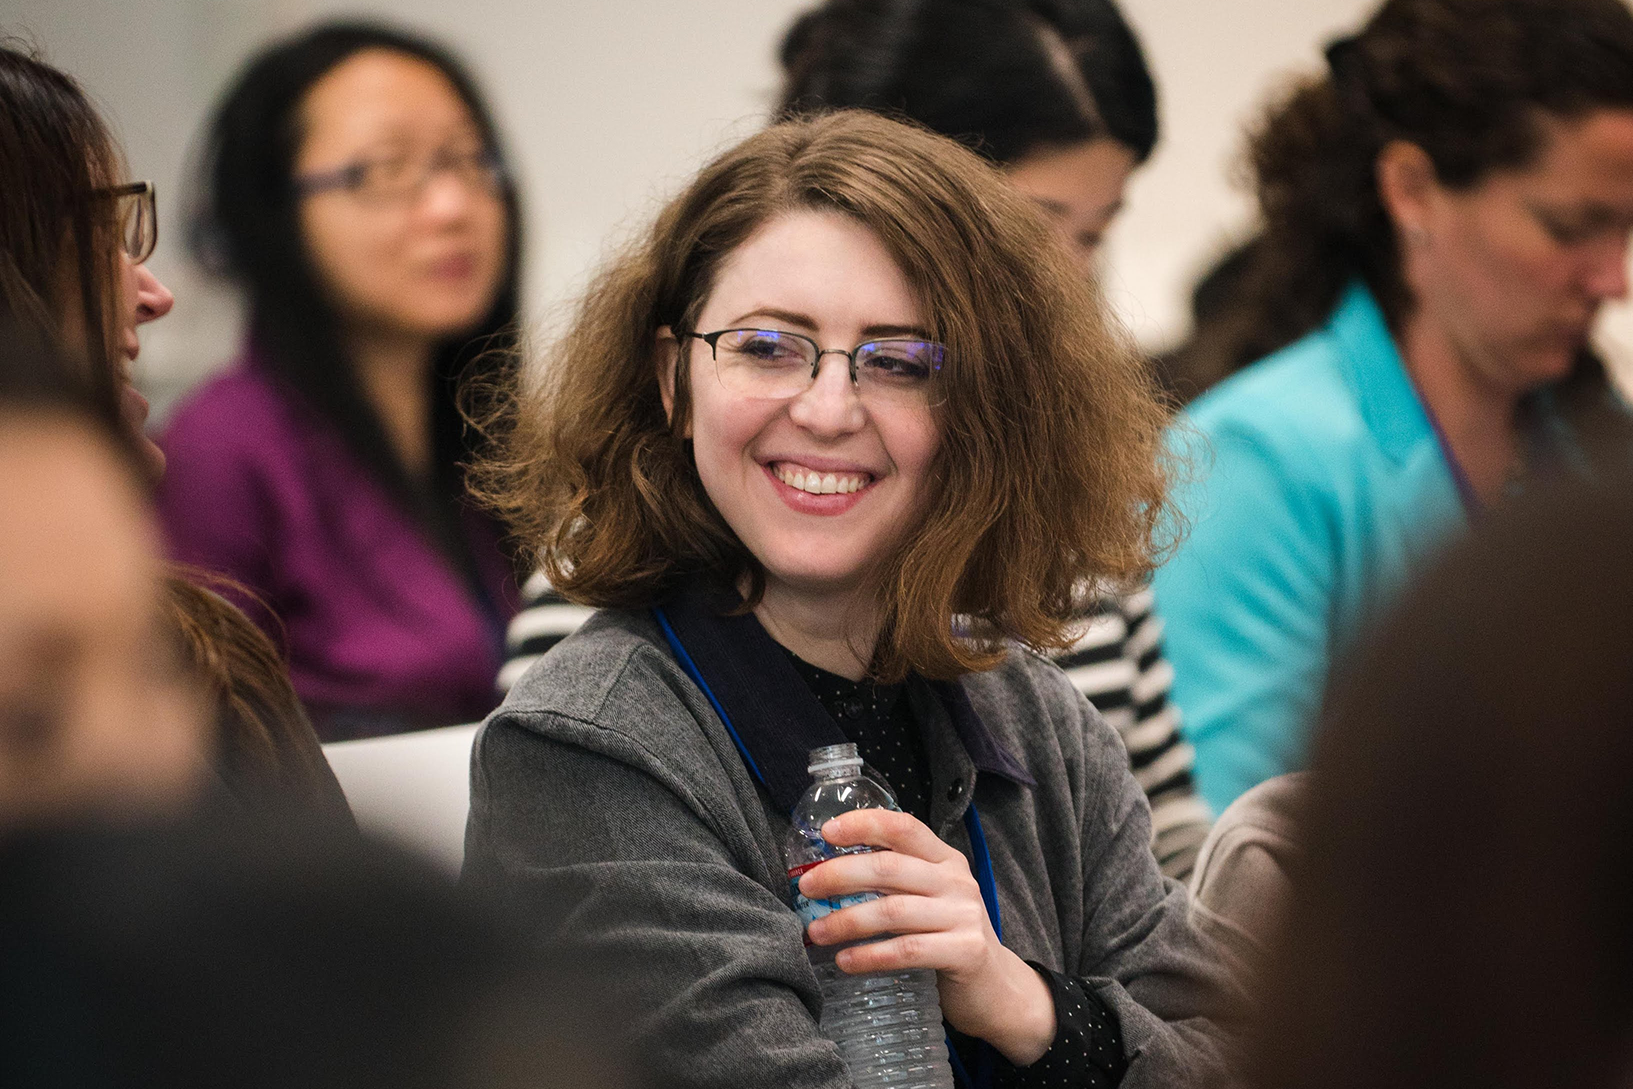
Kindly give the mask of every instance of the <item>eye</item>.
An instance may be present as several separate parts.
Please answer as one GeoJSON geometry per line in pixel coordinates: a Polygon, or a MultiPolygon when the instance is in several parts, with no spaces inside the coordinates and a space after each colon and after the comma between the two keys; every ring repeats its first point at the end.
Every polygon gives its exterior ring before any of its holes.
{"type": "Polygon", "coordinates": [[[409,185],[414,174],[412,162],[407,155],[393,155],[388,157],[363,162],[351,169],[357,171],[354,187],[375,192],[393,192],[409,185]]]}
{"type": "Polygon", "coordinates": [[[944,350],[941,345],[930,342],[901,340],[873,342],[862,346],[858,353],[858,367],[873,377],[899,384],[914,384],[928,382],[940,366],[944,350]]]}
{"type": "Polygon", "coordinates": [[[786,364],[803,363],[808,353],[799,340],[789,335],[769,330],[737,330],[725,335],[719,346],[733,354],[758,363],[773,364],[786,364]]]}

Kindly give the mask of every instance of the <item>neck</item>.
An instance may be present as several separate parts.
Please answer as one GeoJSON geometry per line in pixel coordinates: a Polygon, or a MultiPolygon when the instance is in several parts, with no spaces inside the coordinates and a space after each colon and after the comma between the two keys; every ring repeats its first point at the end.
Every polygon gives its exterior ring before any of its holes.
{"type": "Polygon", "coordinates": [[[1408,372],[1442,432],[1452,454],[1478,497],[1487,502],[1499,498],[1519,458],[1518,391],[1489,381],[1443,334],[1417,316],[1408,320],[1402,332],[1402,355],[1408,372]]]}
{"type": "Polygon", "coordinates": [[[433,343],[421,338],[372,335],[352,337],[351,356],[362,393],[377,415],[397,457],[411,477],[422,478],[431,470],[431,434],[428,373],[432,365],[433,343]]]}
{"type": "Polygon", "coordinates": [[[852,680],[860,680],[866,673],[877,639],[877,611],[854,595],[807,595],[780,584],[770,583],[754,614],[773,639],[806,662],[852,680]]]}

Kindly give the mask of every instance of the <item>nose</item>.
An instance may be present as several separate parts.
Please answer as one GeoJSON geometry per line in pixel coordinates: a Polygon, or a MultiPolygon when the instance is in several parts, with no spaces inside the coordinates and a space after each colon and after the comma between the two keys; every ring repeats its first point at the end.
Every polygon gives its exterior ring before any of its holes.
{"type": "Polygon", "coordinates": [[[174,304],[174,295],[145,265],[137,265],[135,271],[137,309],[136,324],[143,324],[163,317],[170,312],[174,304]]]}
{"type": "Polygon", "coordinates": [[[1583,270],[1582,289],[1596,302],[1625,299],[1629,292],[1629,240],[1627,236],[1618,235],[1613,239],[1606,240],[1606,244],[1595,246],[1583,270]]]}
{"type": "Polygon", "coordinates": [[[460,221],[467,217],[480,197],[473,186],[451,169],[435,169],[427,179],[418,203],[422,213],[439,222],[460,221]]]}
{"type": "Polygon", "coordinates": [[[851,379],[849,359],[837,352],[824,354],[819,361],[817,374],[810,387],[794,398],[789,409],[790,417],[795,424],[821,437],[835,437],[860,430],[866,423],[866,411],[851,379]]]}

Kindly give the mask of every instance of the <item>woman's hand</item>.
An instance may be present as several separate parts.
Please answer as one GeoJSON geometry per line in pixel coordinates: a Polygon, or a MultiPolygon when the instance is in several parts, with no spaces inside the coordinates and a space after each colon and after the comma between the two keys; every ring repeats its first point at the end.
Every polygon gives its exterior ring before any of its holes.
{"type": "Polygon", "coordinates": [[[836,964],[849,974],[927,968],[937,969],[943,1020],[960,1031],[988,1041],[1019,1067],[1031,1064],[1047,1051],[1056,1032],[1056,1017],[1048,985],[1038,973],[1000,943],[990,923],[978,885],[963,854],[941,841],[925,824],[908,814],[882,809],[862,809],[828,820],[821,833],[833,846],[867,845],[877,850],[834,858],[804,873],[799,886],[807,897],[825,899],[868,891],[880,893],[879,899],[838,910],[811,923],[807,935],[814,944],[833,945],[893,936],[839,951],[836,964]]]}

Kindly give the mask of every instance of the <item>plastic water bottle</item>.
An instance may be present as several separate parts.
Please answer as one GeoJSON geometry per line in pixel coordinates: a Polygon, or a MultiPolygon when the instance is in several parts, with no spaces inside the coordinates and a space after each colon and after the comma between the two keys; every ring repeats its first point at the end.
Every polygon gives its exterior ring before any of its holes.
{"type": "MultiPolygon", "coordinates": [[[[856,1089],[953,1089],[954,1082],[949,1063],[934,969],[856,975],[840,971],[834,957],[840,947],[812,945],[807,938],[806,947],[824,994],[820,1033],[837,1044],[856,1089]]],[[[868,852],[868,847],[835,848],[820,836],[824,822],[845,812],[865,808],[899,809],[888,788],[864,771],[863,762],[854,743],[812,749],[808,761],[813,781],[795,808],[787,845],[789,878],[796,910],[807,927],[813,920],[841,908],[877,899],[878,893],[866,892],[830,899],[813,900],[799,893],[798,881],[805,872],[837,855],[868,852]]]]}

